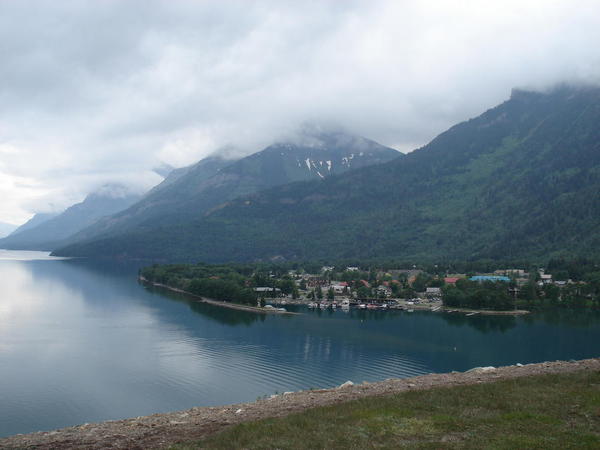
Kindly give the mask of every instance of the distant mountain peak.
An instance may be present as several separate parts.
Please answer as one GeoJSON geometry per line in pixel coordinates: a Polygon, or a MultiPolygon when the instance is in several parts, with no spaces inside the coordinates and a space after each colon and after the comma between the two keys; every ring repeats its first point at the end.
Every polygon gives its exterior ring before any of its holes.
{"type": "MultiPolygon", "coordinates": [[[[380,164],[328,177],[341,157],[355,164],[372,149],[373,154],[386,147],[343,133],[314,134],[307,140],[275,144],[256,154],[229,165],[219,173],[214,194],[223,186],[232,200],[216,205],[210,214],[197,214],[188,220],[181,212],[175,226],[130,229],[128,233],[75,244],[56,253],[65,256],[125,256],[200,261],[268,260],[276,256],[288,259],[395,258],[402,260],[450,260],[488,258],[505,260],[549,258],[555,256],[597,256],[600,249],[600,126],[600,87],[559,87],[546,93],[515,89],[510,99],[470,120],[455,125],[418,150],[380,164]],[[292,179],[306,181],[282,185],[292,179]],[[325,142],[334,143],[325,149],[321,145],[325,142]]],[[[215,195],[210,200],[225,199],[215,195]]]]}

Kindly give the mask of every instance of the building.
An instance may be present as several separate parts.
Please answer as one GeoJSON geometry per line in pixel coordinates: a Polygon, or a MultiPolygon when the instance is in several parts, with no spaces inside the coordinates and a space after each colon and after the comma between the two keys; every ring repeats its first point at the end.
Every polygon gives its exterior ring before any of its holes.
{"type": "Polygon", "coordinates": [[[499,275],[519,277],[523,277],[526,275],[526,271],[522,269],[503,269],[494,271],[494,275],[499,275]]]}
{"type": "Polygon", "coordinates": [[[377,287],[377,292],[380,297],[382,295],[386,297],[390,297],[392,294],[392,289],[386,286],[382,285],[381,285],[377,287]]]}
{"type": "Polygon", "coordinates": [[[437,297],[441,296],[442,292],[440,287],[427,287],[425,293],[427,297],[437,297]]]}
{"type": "Polygon", "coordinates": [[[348,283],[346,282],[334,282],[336,283],[332,283],[331,287],[336,294],[342,294],[346,292],[348,292],[348,283]]]}
{"type": "Polygon", "coordinates": [[[271,293],[273,292],[278,293],[282,291],[278,288],[268,287],[257,287],[253,289],[255,290],[254,291],[258,293],[263,293],[267,292],[271,293]]]}
{"type": "Polygon", "coordinates": [[[540,279],[543,284],[551,284],[552,282],[552,276],[553,275],[544,273],[544,271],[540,271],[539,276],[540,274],[540,279]]]}
{"type": "Polygon", "coordinates": [[[456,283],[460,278],[458,277],[445,277],[444,280],[445,284],[455,285],[456,283]]]}
{"type": "Polygon", "coordinates": [[[477,275],[470,278],[471,281],[483,282],[485,281],[500,282],[511,282],[510,278],[506,277],[507,276],[487,275],[477,275]]]}

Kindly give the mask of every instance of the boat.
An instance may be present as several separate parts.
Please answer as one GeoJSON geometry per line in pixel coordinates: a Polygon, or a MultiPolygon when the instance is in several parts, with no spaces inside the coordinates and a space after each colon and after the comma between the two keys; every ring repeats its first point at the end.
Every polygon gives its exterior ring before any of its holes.
{"type": "Polygon", "coordinates": [[[311,302],[309,303],[308,304],[308,308],[313,309],[317,307],[318,306],[317,303],[311,302]]]}
{"type": "Polygon", "coordinates": [[[366,304],[362,304],[362,303],[358,305],[358,308],[361,309],[367,309],[367,305],[366,304]]]}
{"type": "Polygon", "coordinates": [[[378,305],[370,303],[369,303],[366,308],[371,310],[376,309],[378,309],[378,305]]]}
{"type": "Polygon", "coordinates": [[[321,304],[320,302],[320,308],[322,309],[326,309],[330,306],[326,303],[322,302],[321,304]]]}
{"type": "Polygon", "coordinates": [[[478,314],[478,312],[473,312],[466,314],[466,316],[472,316],[478,314]]]}

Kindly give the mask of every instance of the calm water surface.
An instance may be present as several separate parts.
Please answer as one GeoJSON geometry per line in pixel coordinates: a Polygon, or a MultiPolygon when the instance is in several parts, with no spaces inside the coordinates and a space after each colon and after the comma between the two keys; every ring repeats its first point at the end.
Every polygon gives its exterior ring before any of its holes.
{"type": "Polygon", "coordinates": [[[600,314],[589,312],[550,312],[521,317],[468,317],[450,314],[358,311],[315,312],[300,308],[301,316],[265,316],[191,302],[178,295],[145,288],[136,282],[137,268],[82,260],[55,260],[36,252],[0,252],[0,436],[201,406],[247,401],[278,392],[338,385],[348,380],[359,382],[484,366],[600,356],[600,314]]]}

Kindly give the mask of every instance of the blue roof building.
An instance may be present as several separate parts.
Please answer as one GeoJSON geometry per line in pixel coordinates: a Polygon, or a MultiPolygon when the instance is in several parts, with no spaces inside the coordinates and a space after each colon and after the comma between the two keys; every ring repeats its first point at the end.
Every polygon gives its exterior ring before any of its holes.
{"type": "Polygon", "coordinates": [[[510,282],[510,278],[509,278],[505,276],[494,276],[482,275],[478,275],[470,278],[471,281],[479,281],[477,282],[490,281],[496,282],[500,281],[505,282],[510,282]]]}

